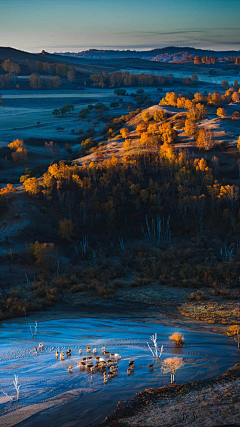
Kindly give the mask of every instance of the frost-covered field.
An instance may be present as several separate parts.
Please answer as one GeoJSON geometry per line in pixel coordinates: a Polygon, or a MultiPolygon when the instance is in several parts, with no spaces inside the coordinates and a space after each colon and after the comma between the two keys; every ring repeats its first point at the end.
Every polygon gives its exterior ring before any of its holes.
{"type": "MultiPolygon", "coordinates": [[[[116,98],[112,90],[96,91],[98,90],[87,90],[72,91],[68,90],[44,91],[24,90],[26,91],[10,90],[4,91],[2,95],[3,103],[0,107],[0,140],[9,142],[16,138],[23,139],[32,138],[61,139],[66,141],[76,139],[78,129],[83,127],[81,120],[78,119],[78,114],[81,109],[93,103],[102,102],[108,105],[116,98]],[[66,114],[63,118],[54,117],[52,113],[54,109],[58,109],[67,104],[73,104],[75,108],[74,113],[70,115],[66,114]],[[64,128],[61,132],[57,131],[57,127],[64,128]],[[70,133],[73,128],[76,134],[70,133]]],[[[92,126],[89,123],[88,127],[92,126]]]]}
{"type": "MultiPolygon", "coordinates": [[[[17,138],[25,140],[29,138],[45,138],[48,140],[61,140],[65,142],[76,140],[78,129],[83,127],[84,133],[88,127],[94,126],[90,123],[88,124],[78,119],[78,114],[81,109],[86,107],[90,104],[102,102],[108,107],[111,102],[119,100],[112,89],[86,88],[83,90],[67,90],[61,89],[52,91],[42,90],[4,90],[2,93],[3,103],[0,107],[0,145],[5,146],[9,142],[17,138]],[[67,104],[72,104],[75,108],[73,114],[58,118],[52,115],[53,110],[60,108],[67,104]],[[57,126],[63,128],[61,131],[57,130],[57,126]]],[[[239,77],[231,74],[216,76],[211,76],[207,74],[201,74],[196,72],[199,78],[199,83],[197,88],[179,85],[179,87],[169,85],[162,88],[160,92],[156,92],[156,88],[152,87],[143,88],[145,92],[151,94],[155,103],[163,97],[167,91],[171,91],[180,92],[186,95],[189,91],[196,92],[212,92],[222,89],[221,84],[222,80],[227,80],[231,84],[239,77]]],[[[132,74],[140,74],[140,73],[161,75],[166,73],[161,70],[146,70],[128,69],[132,74]]],[[[173,70],[172,73],[175,78],[191,77],[188,71],[177,71],[173,70]]],[[[138,88],[126,87],[128,93],[135,93],[138,88]]],[[[129,97],[124,97],[124,102],[134,102],[133,98],[129,97]]],[[[119,116],[129,111],[119,108],[119,116]]]]}
{"type": "Polygon", "coordinates": [[[57,425],[58,413],[60,407],[67,403],[73,407],[65,416],[66,420],[76,419],[76,410],[82,427],[94,422],[101,421],[115,406],[117,401],[132,397],[137,391],[152,387],[157,387],[168,383],[169,376],[161,372],[160,363],[150,373],[148,366],[153,360],[147,345],[150,336],[157,331],[159,345],[163,344],[164,348],[162,359],[172,356],[182,357],[185,363],[184,367],[180,369],[176,376],[177,383],[206,378],[212,378],[224,372],[229,367],[239,361],[239,353],[236,345],[223,336],[209,333],[194,333],[171,327],[119,320],[85,319],[63,319],[38,322],[38,333],[36,338],[32,338],[30,327],[35,325],[22,320],[1,323],[0,331],[0,427],[9,427],[23,421],[22,425],[30,426],[36,417],[38,422],[47,415],[40,413],[47,408],[52,417],[51,426],[57,425]],[[89,345],[98,349],[97,355],[102,356],[101,349],[103,345],[111,352],[120,354],[122,358],[118,365],[119,369],[118,376],[104,385],[103,376],[100,372],[91,374],[79,369],[78,363],[81,359],[78,349],[82,348],[82,357],[86,356],[86,348],[89,345]],[[177,330],[185,334],[185,345],[181,348],[175,348],[169,340],[169,335],[177,330]],[[14,397],[15,391],[13,385],[14,374],[18,375],[20,386],[20,402],[11,404],[2,391],[14,397]],[[58,350],[66,352],[70,347],[72,351],[72,356],[64,361],[56,360],[55,352],[58,350]],[[127,371],[129,360],[135,360],[135,369],[133,375],[128,376],[127,371]],[[34,349],[40,342],[44,342],[44,348],[36,357],[34,349]],[[67,372],[70,365],[72,366],[72,373],[67,372]],[[27,421],[30,416],[34,417],[27,421]]]}

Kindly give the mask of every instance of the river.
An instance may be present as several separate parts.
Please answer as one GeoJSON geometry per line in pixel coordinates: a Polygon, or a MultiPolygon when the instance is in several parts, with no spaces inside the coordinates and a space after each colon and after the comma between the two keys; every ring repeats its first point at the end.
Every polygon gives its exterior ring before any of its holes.
{"type": "Polygon", "coordinates": [[[0,395],[0,426],[9,427],[11,420],[21,421],[21,416],[28,417],[32,414],[31,419],[22,421],[18,426],[31,427],[47,421],[52,427],[61,425],[60,418],[68,422],[78,419],[81,427],[102,421],[114,408],[118,401],[133,397],[139,391],[151,387],[158,387],[169,383],[169,375],[161,373],[161,363],[155,365],[153,372],[149,372],[149,365],[154,360],[147,346],[150,335],[157,333],[159,346],[164,345],[162,359],[173,356],[182,357],[185,363],[176,376],[177,383],[217,377],[240,360],[237,345],[224,336],[207,332],[192,332],[182,329],[137,321],[133,322],[122,319],[60,319],[39,322],[37,337],[33,339],[30,330],[34,325],[23,320],[0,323],[0,366],[1,390],[13,396],[14,392],[12,383],[14,374],[18,375],[20,384],[20,403],[11,405],[4,394],[0,395]],[[110,352],[119,353],[121,357],[118,376],[104,385],[102,374],[98,372],[92,375],[79,369],[78,363],[81,359],[78,349],[82,348],[82,357],[86,356],[86,347],[89,345],[97,348],[97,355],[102,356],[101,347],[105,346],[110,352]],[[177,331],[182,332],[185,337],[184,347],[176,348],[169,340],[169,335],[177,331]],[[55,353],[57,349],[65,352],[69,347],[72,351],[72,357],[63,361],[56,360],[55,353]],[[127,376],[128,363],[131,359],[135,360],[135,370],[133,375],[127,376]],[[44,349],[35,356],[34,347],[44,341],[44,349]],[[53,402],[52,408],[42,414],[47,402],[53,402]],[[67,371],[70,364],[73,369],[72,375],[67,371]]]}

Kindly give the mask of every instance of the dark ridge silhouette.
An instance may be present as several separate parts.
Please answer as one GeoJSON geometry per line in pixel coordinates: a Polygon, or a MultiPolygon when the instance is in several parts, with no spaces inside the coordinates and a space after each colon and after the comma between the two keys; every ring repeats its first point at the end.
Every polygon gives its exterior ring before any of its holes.
{"type": "Polygon", "coordinates": [[[32,61],[55,62],[50,56],[46,60],[46,56],[43,54],[36,54],[27,52],[10,47],[0,47],[0,61],[4,61],[4,60],[8,59],[14,62],[18,62],[20,63],[28,59],[28,60],[32,61]]]}
{"type": "Polygon", "coordinates": [[[77,52],[70,52],[56,53],[56,55],[61,55],[72,56],[80,58],[97,59],[125,58],[134,58],[145,59],[155,61],[169,62],[182,60],[186,60],[190,55],[197,56],[197,55],[204,56],[215,56],[218,58],[223,58],[231,56],[240,56],[240,51],[219,51],[199,49],[194,48],[190,47],[178,47],[170,46],[163,48],[158,48],[150,50],[139,51],[135,50],[116,50],[90,49],[85,51],[77,52]]]}

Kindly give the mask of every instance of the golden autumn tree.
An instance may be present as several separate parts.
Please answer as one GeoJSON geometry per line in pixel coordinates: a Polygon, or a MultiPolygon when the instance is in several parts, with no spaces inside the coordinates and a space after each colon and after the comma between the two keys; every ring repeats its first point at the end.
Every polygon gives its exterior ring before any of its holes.
{"type": "Polygon", "coordinates": [[[203,129],[200,129],[198,137],[196,142],[199,149],[203,149],[207,151],[213,148],[215,145],[213,134],[214,133],[210,130],[202,128],[203,129]]]}
{"type": "Polygon", "coordinates": [[[7,202],[8,205],[8,201],[12,194],[14,194],[16,190],[13,186],[13,185],[8,183],[7,186],[4,187],[0,189],[0,196],[4,198],[6,198],[7,202]]]}
{"type": "Polygon", "coordinates": [[[158,134],[159,130],[158,129],[158,124],[156,123],[151,123],[148,125],[147,132],[150,135],[154,135],[158,134]]]}
{"type": "Polygon", "coordinates": [[[171,124],[172,123],[166,122],[168,123],[164,123],[159,126],[159,130],[163,143],[173,143],[176,139],[176,132],[173,128],[171,124]]]}
{"type": "Polygon", "coordinates": [[[191,100],[187,99],[185,101],[184,108],[188,110],[191,110],[194,106],[194,104],[191,100]]]}
{"type": "Polygon", "coordinates": [[[17,150],[19,148],[25,148],[25,144],[24,144],[23,140],[15,139],[17,140],[13,140],[12,143],[8,144],[8,147],[12,150],[17,150]]]}
{"type": "Polygon", "coordinates": [[[171,163],[175,163],[174,162],[176,158],[173,146],[171,146],[167,143],[163,143],[165,144],[161,145],[160,150],[161,157],[168,160],[170,164],[171,163]]]}
{"type": "Polygon", "coordinates": [[[222,105],[223,101],[223,97],[221,93],[217,92],[212,93],[214,94],[209,93],[208,98],[208,104],[211,105],[218,106],[222,105]]]}
{"type": "Polygon", "coordinates": [[[150,120],[151,116],[150,118],[150,113],[148,111],[144,111],[146,112],[143,112],[142,117],[143,121],[146,123],[150,120]]]}
{"type": "Polygon", "coordinates": [[[140,140],[141,145],[146,146],[150,145],[150,137],[147,132],[143,132],[141,135],[140,140]]]}
{"type": "Polygon", "coordinates": [[[70,219],[66,219],[66,218],[64,219],[59,221],[59,234],[63,239],[69,241],[69,243],[72,239],[74,226],[72,221],[70,219]]]}
{"type": "Polygon", "coordinates": [[[140,145],[152,147],[158,145],[158,137],[155,135],[150,135],[146,132],[145,132],[141,134],[140,142],[142,144],[140,145]]]}
{"type": "Polygon", "coordinates": [[[120,133],[123,139],[124,137],[124,139],[127,138],[129,136],[130,132],[128,128],[122,128],[121,130],[120,128],[120,133]]]}
{"type": "Polygon", "coordinates": [[[237,146],[239,154],[240,152],[240,136],[239,135],[237,146]]]}
{"type": "Polygon", "coordinates": [[[194,101],[198,103],[199,103],[203,101],[204,101],[204,95],[200,93],[199,94],[198,92],[194,94],[194,101]]]}
{"type": "Polygon", "coordinates": [[[161,369],[162,369],[163,373],[170,373],[171,375],[171,384],[175,381],[175,377],[176,371],[184,365],[183,359],[178,357],[171,357],[173,358],[168,358],[163,361],[161,369]]]}
{"type": "Polygon", "coordinates": [[[153,117],[155,122],[159,122],[164,121],[167,117],[167,115],[164,110],[157,110],[154,112],[154,116],[153,117]]]}
{"type": "Polygon", "coordinates": [[[237,103],[239,103],[240,101],[240,93],[238,92],[233,92],[232,97],[232,102],[237,103]]]}
{"type": "Polygon", "coordinates": [[[11,155],[14,162],[18,163],[23,164],[27,162],[28,154],[28,150],[24,148],[16,148],[18,149],[11,154],[11,155]]]}
{"type": "Polygon", "coordinates": [[[41,191],[41,186],[38,180],[34,177],[32,178],[28,178],[28,179],[24,181],[23,185],[26,192],[30,195],[35,197],[39,195],[41,191]]]}
{"type": "Polygon", "coordinates": [[[225,109],[221,107],[220,106],[217,110],[217,116],[222,117],[220,118],[225,118],[227,114],[225,109]]]}
{"type": "Polygon", "coordinates": [[[179,96],[177,99],[177,108],[180,109],[184,109],[185,107],[186,98],[180,95],[179,96]]]}
{"type": "Polygon", "coordinates": [[[168,94],[167,92],[164,100],[167,105],[175,107],[177,106],[177,96],[175,92],[171,92],[170,94],[168,91],[168,94]]]}
{"type": "Polygon", "coordinates": [[[123,147],[125,150],[129,150],[131,145],[131,139],[125,139],[124,144],[123,142],[123,147]]]}
{"type": "Polygon", "coordinates": [[[195,121],[190,119],[187,119],[185,122],[185,128],[184,128],[186,135],[191,136],[197,135],[196,134],[198,128],[195,121]]]}
{"type": "Polygon", "coordinates": [[[58,254],[55,248],[54,243],[40,243],[37,241],[35,242],[30,244],[28,250],[29,254],[33,256],[35,260],[36,264],[44,268],[45,269],[52,271],[57,269],[58,259],[58,254]]]}
{"type": "Polygon", "coordinates": [[[137,136],[138,134],[139,138],[144,131],[145,133],[147,128],[146,125],[142,124],[139,124],[140,125],[137,125],[136,130],[137,136]]]}
{"type": "Polygon", "coordinates": [[[220,199],[224,199],[229,202],[233,204],[234,202],[238,200],[239,194],[239,187],[234,185],[226,185],[220,187],[218,198],[220,199]]]}
{"type": "Polygon", "coordinates": [[[27,161],[28,151],[25,146],[25,145],[22,140],[17,139],[12,142],[13,143],[8,144],[8,146],[12,152],[11,157],[12,155],[13,160],[18,163],[24,163],[27,161]]]}

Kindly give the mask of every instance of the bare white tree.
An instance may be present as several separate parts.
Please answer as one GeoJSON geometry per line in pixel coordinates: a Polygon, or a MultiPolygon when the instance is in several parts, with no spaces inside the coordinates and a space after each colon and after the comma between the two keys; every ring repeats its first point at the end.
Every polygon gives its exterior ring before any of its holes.
{"type": "Polygon", "coordinates": [[[32,335],[32,339],[33,338],[37,336],[37,329],[38,325],[36,320],[35,323],[34,329],[32,329],[31,325],[30,327],[30,331],[32,335]]]}
{"type": "MultiPolygon", "coordinates": [[[[19,401],[19,392],[20,386],[18,382],[18,375],[17,377],[14,373],[14,382],[13,380],[14,387],[16,391],[16,401],[19,401]]],[[[14,398],[10,396],[6,393],[3,391],[2,391],[4,395],[6,395],[9,399],[11,402],[12,403],[14,402],[14,398]]]]}
{"type": "Polygon", "coordinates": [[[124,254],[126,251],[126,246],[125,245],[122,237],[120,237],[119,240],[119,242],[121,249],[123,252],[124,254]]]}
{"type": "Polygon", "coordinates": [[[17,394],[16,399],[18,402],[19,398],[19,392],[20,386],[18,382],[18,376],[14,375],[15,378],[14,379],[13,383],[17,394]]]}
{"type": "Polygon", "coordinates": [[[145,221],[146,222],[146,226],[145,228],[141,225],[142,230],[144,238],[148,240],[152,241],[158,245],[162,242],[170,242],[171,240],[170,220],[170,216],[168,216],[166,223],[164,218],[160,218],[160,216],[157,216],[156,221],[153,217],[151,223],[149,224],[147,215],[145,221]]]}
{"type": "Polygon", "coordinates": [[[88,242],[88,238],[85,234],[80,242],[80,245],[82,253],[82,258],[84,258],[87,252],[88,242]]]}
{"type": "Polygon", "coordinates": [[[173,357],[172,358],[168,358],[163,361],[161,369],[162,369],[163,373],[170,373],[171,375],[171,384],[175,381],[175,377],[176,371],[184,365],[183,358],[173,357]]]}
{"type": "Polygon", "coordinates": [[[147,343],[148,347],[152,354],[154,358],[154,359],[159,360],[161,357],[163,350],[163,344],[159,350],[159,348],[157,342],[157,333],[153,334],[155,335],[150,336],[150,340],[151,340],[153,344],[153,348],[152,349],[147,341],[147,343]]]}
{"type": "Polygon", "coordinates": [[[14,402],[14,398],[10,396],[6,393],[3,391],[1,392],[8,397],[12,404],[14,402]]]}

